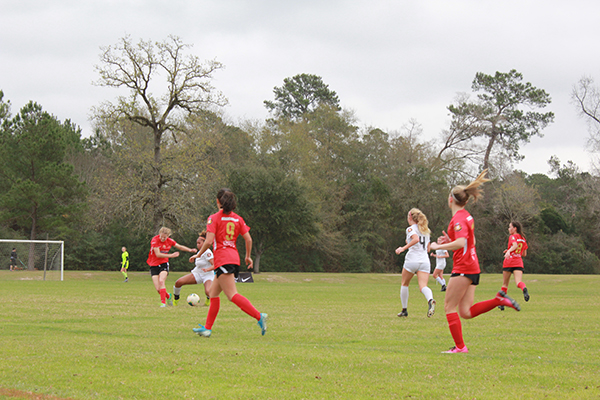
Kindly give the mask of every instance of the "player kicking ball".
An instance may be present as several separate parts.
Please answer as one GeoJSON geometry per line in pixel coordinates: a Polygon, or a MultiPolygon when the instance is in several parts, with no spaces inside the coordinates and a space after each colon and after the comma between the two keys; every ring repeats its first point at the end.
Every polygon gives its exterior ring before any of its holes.
{"type": "MultiPolygon", "coordinates": [[[[195,268],[188,274],[178,279],[173,288],[173,294],[174,296],[173,305],[177,306],[180,298],[181,288],[184,285],[193,285],[202,283],[204,286],[204,290],[206,297],[205,305],[208,306],[210,305],[209,291],[215,277],[214,271],[212,271],[214,263],[214,258],[212,250],[208,249],[202,254],[199,252],[189,258],[190,263],[195,263],[195,268]],[[212,270],[208,272],[203,271],[204,268],[212,270]]],[[[206,231],[204,231],[199,234],[197,241],[197,249],[201,250],[206,238],[206,231]]]]}
{"type": "Polygon", "coordinates": [[[165,307],[168,300],[171,305],[172,301],[171,295],[167,293],[165,284],[169,271],[169,264],[168,259],[180,256],[178,251],[171,253],[168,251],[173,247],[181,251],[196,253],[196,250],[187,247],[179,244],[170,238],[172,231],[166,227],[161,227],[158,234],[152,238],[147,263],[150,267],[150,272],[153,283],[160,296],[161,301],[160,306],[165,307]]]}

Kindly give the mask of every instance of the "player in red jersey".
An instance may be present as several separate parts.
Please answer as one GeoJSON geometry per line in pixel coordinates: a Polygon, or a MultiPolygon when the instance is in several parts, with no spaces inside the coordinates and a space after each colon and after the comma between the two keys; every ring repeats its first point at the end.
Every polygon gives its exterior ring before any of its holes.
{"type": "Polygon", "coordinates": [[[471,197],[476,201],[483,193],[479,186],[490,180],[484,177],[488,170],[484,170],[473,182],[466,186],[457,186],[452,189],[448,199],[448,205],[452,212],[453,216],[448,227],[448,233],[444,232],[436,243],[431,243],[431,250],[453,250],[453,268],[451,276],[448,282],[444,306],[450,331],[455,343],[455,347],[443,353],[468,353],[462,334],[462,326],[460,318],[470,319],[489,311],[498,306],[502,305],[511,307],[519,311],[521,307],[503,292],[499,292],[495,298],[474,304],[475,287],[479,284],[480,270],[475,246],[474,219],[464,208],[471,197]]]}
{"type": "Polygon", "coordinates": [[[526,286],[522,279],[524,268],[522,256],[526,256],[528,247],[521,224],[517,221],[513,221],[508,225],[509,237],[508,248],[504,251],[503,274],[503,285],[500,291],[507,292],[511,274],[513,274],[515,278],[515,282],[518,288],[522,290],[525,302],[529,301],[530,297],[526,286]]]}
{"type": "Polygon", "coordinates": [[[202,255],[213,244],[214,263],[213,267],[202,268],[206,272],[215,270],[216,277],[209,291],[210,297],[210,305],[205,325],[192,329],[195,333],[210,338],[212,327],[220,309],[220,293],[224,292],[228,299],[235,304],[243,311],[258,321],[263,336],[266,332],[267,327],[266,322],[268,315],[257,310],[248,299],[238,293],[236,288],[235,279],[239,275],[240,259],[236,244],[237,239],[240,234],[245,242],[245,262],[249,270],[254,266],[251,258],[252,240],[249,232],[250,228],[246,224],[242,217],[233,212],[237,205],[234,193],[228,189],[222,189],[218,192],[216,201],[220,211],[208,217],[206,240],[197,255],[202,255]]]}
{"type": "Polygon", "coordinates": [[[178,257],[180,252],[169,253],[172,246],[179,250],[193,253],[197,252],[195,250],[179,244],[170,238],[171,233],[171,229],[163,227],[159,230],[159,234],[153,237],[151,241],[151,248],[148,257],[147,262],[150,267],[151,276],[155,287],[161,298],[161,307],[165,307],[167,299],[172,304],[172,296],[166,292],[166,281],[169,271],[169,266],[168,259],[178,257]]]}

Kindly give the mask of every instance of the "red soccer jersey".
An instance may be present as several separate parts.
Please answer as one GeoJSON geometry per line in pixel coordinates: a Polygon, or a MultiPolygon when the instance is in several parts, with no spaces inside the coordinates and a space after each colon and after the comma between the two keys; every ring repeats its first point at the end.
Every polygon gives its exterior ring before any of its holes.
{"type": "Polygon", "coordinates": [[[226,214],[222,210],[210,216],[207,222],[207,231],[215,234],[215,238],[213,244],[214,262],[215,268],[228,264],[240,265],[240,259],[238,251],[236,247],[237,236],[246,234],[250,229],[246,224],[243,218],[233,212],[226,214]]]}
{"type": "Polygon", "coordinates": [[[177,244],[173,239],[169,238],[162,242],[159,235],[156,235],[151,242],[151,246],[147,261],[148,266],[157,266],[164,263],[168,262],[170,260],[167,258],[160,258],[155,255],[153,249],[160,246],[160,253],[168,253],[172,246],[177,244]]]}
{"type": "Polygon", "coordinates": [[[461,209],[455,213],[448,227],[448,235],[452,241],[462,237],[466,239],[466,243],[464,248],[453,251],[453,268],[452,273],[472,274],[476,274],[480,273],[480,269],[478,259],[476,252],[474,230],[474,220],[468,211],[461,209]]]}
{"type": "Polygon", "coordinates": [[[516,241],[517,247],[511,254],[509,258],[505,258],[503,264],[503,268],[507,268],[522,267],[524,266],[522,258],[522,254],[528,247],[527,243],[524,237],[519,234],[513,234],[515,235],[510,235],[508,245],[509,250],[516,241]]]}

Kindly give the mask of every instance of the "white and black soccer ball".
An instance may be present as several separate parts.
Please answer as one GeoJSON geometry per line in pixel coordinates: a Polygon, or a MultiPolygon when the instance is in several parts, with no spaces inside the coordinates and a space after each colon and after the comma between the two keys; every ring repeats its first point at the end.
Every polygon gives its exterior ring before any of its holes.
{"type": "Polygon", "coordinates": [[[200,302],[200,298],[197,294],[193,293],[187,296],[187,303],[191,306],[198,306],[199,302],[200,302]]]}

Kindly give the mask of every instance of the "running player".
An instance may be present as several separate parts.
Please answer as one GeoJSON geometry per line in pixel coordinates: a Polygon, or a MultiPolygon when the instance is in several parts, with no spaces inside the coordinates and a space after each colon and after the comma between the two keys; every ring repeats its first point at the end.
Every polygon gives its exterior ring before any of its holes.
{"type": "Polygon", "coordinates": [[[233,212],[237,205],[234,193],[228,189],[222,189],[218,192],[216,201],[219,211],[208,218],[207,225],[207,237],[198,254],[202,255],[212,244],[214,252],[214,266],[210,268],[203,268],[207,272],[213,269],[217,276],[210,289],[210,305],[205,325],[192,329],[195,333],[210,338],[212,328],[220,308],[220,293],[224,292],[228,299],[235,304],[243,311],[258,321],[263,336],[267,329],[266,323],[268,315],[257,310],[248,299],[238,293],[236,288],[235,279],[239,274],[240,258],[236,246],[237,237],[241,235],[245,242],[245,262],[249,270],[254,266],[251,257],[252,239],[249,232],[250,228],[246,224],[242,217],[233,212]]]}
{"type": "MultiPolygon", "coordinates": [[[[202,254],[198,253],[190,257],[189,261],[195,264],[195,268],[188,274],[178,279],[173,288],[173,297],[174,295],[173,305],[177,305],[180,297],[181,287],[184,285],[198,284],[203,283],[206,297],[205,305],[209,306],[210,302],[209,297],[209,291],[215,275],[213,271],[205,272],[201,270],[204,268],[208,268],[212,269],[213,263],[213,254],[209,248],[202,254]]],[[[206,239],[207,232],[205,230],[199,234],[197,241],[197,249],[200,250],[206,239]]]]}
{"type": "MultiPolygon", "coordinates": [[[[500,291],[507,292],[511,274],[513,273],[517,287],[522,290],[525,302],[528,302],[530,298],[526,285],[522,280],[524,270],[524,266],[522,257],[526,256],[528,246],[520,223],[516,221],[512,221],[509,225],[508,229],[509,233],[508,249],[504,250],[503,275],[503,285],[500,291]]],[[[499,308],[503,311],[503,306],[499,308]]]]}
{"type": "Polygon", "coordinates": [[[125,246],[123,246],[122,249],[122,255],[121,272],[125,278],[124,282],[128,282],[128,275],[127,273],[129,265],[129,255],[125,246]]]}
{"type": "Polygon", "coordinates": [[[408,212],[407,219],[409,226],[406,230],[406,245],[398,248],[395,251],[398,255],[408,249],[405,259],[402,272],[402,281],[400,294],[402,306],[402,310],[397,317],[408,317],[407,309],[409,294],[408,284],[416,273],[420,290],[425,297],[428,303],[428,309],[427,316],[430,317],[435,313],[435,301],[431,289],[427,286],[430,270],[430,260],[428,256],[428,252],[430,248],[430,232],[427,217],[419,209],[413,208],[408,212]]]}
{"type": "Polygon", "coordinates": [[[162,227],[159,232],[151,241],[151,248],[148,257],[147,262],[150,267],[150,271],[153,283],[158,293],[160,294],[161,302],[160,306],[165,308],[167,300],[172,304],[172,299],[171,295],[167,293],[165,284],[169,271],[169,264],[168,259],[178,257],[180,252],[169,253],[172,246],[179,250],[194,253],[197,251],[179,244],[169,237],[172,233],[170,228],[162,227]]]}
{"type": "Polygon", "coordinates": [[[433,277],[441,286],[441,292],[446,292],[446,282],[443,276],[443,273],[446,266],[446,260],[449,256],[448,251],[444,250],[437,250],[431,253],[431,256],[436,258],[436,266],[433,273],[433,277]]]}
{"type": "Polygon", "coordinates": [[[468,353],[468,349],[463,340],[461,318],[470,319],[487,312],[500,305],[508,306],[520,312],[520,306],[512,299],[507,296],[505,292],[501,291],[492,299],[473,304],[476,286],[479,284],[480,270],[475,246],[474,219],[464,208],[471,197],[476,201],[484,193],[480,187],[490,179],[484,178],[488,170],[484,170],[473,182],[466,186],[457,186],[452,189],[448,198],[448,205],[452,212],[453,216],[448,227],[448,233],[444,232],[437,242],[430,245],[432,250],[453,250],[453,270],[448,283],[444,306],[449,328],[456,346],[443,353],[468,353]]]}

